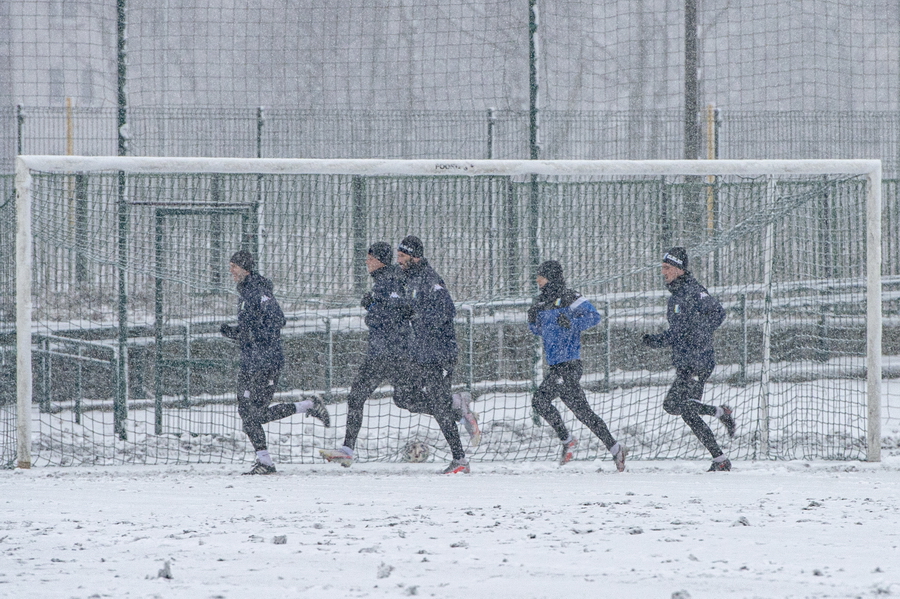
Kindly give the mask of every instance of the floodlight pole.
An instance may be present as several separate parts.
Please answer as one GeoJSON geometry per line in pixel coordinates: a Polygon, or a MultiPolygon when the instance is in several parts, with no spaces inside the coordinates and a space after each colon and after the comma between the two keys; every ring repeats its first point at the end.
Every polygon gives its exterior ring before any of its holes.
{"type": "MultiPolygon", "coordinates": [[[[698,35],[697,26],[697,0],[685,0],[684,33],[684,156],[684,160],[698,160],[700,156],[701,135],[699,117],[698,35]]],[[[703,239],[706,232],[705,221],[705,208],[700,177],[686,177],[685,204],[688,238],[679,243],[696,243],[703,239]]]]}
{"type": "Polygon", "coordinates": [[[685,42],[684,103],[684,160],[695,160],[699,158],[700,152],[700,134],[698,121],[699,93],[698,60],[697,7],[697,0],[685,0],[685,42]]]}

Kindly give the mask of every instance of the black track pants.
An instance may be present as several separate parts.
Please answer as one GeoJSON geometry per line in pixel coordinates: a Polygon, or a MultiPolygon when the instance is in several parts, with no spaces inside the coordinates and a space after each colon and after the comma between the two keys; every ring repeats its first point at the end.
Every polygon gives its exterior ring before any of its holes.
{"type": "Polygon", "coordinates": [[[354,450],[361,427],[365,403],[376,389],[386,380],[395,386],[395,394],[398,386],[396,360],[396,356],[386,356],[367,357],[360,367],[352,386],[347,400],[348,408],[344,445],[354,450]]]}
{"type": "Polygon", "coordinates": [[[604,444],[609,449],[616,443],[604,421],[592,410],[579,381],[583,372],[581,360],[571,361],[549,366],[542,382],[533,398],[532,403],[535,410],[555,431],[562,442],[568,438],[569,433],[557,408],[551,403],[558,396],[581,422],[587,426],[604,444]]]}
{"type": "Polygon", "coordinates": [[[677,370],[676,379],[667,394],[663,407],[666,412],[673,415],[680,415],[685,422],[714,458],[723,454],[710,428],[700,416],[715,416],[716,408],[710,405],[700,403],[705,384],[712,371],[704,369],[699,371],[677,370]]]}
{"type": "Polygon", "coordinates": [[[271,405],[280,374],[280,368],[266,371],[254,371],[240,370],[238,377],[237,397],[238,403],[238,411],[243,423],[243,430],[248,436],[255,450],[259,451],[267,449],[266,439],[263,424],[295,414],[297,409],[293,403],[283,403],[271,405]]]}
{"type": "Polygon", "coordinates": [[[465,455],[460,438],[457,421],[459,416],[452,406],[451,385],[453,367],[439,364],[409,364],[399,377],[400,383],[395,389],[395,404],[399,407],[418,413],[430,414],[434,416],[450,449],[454,459],[463,459],[465,455]]]}

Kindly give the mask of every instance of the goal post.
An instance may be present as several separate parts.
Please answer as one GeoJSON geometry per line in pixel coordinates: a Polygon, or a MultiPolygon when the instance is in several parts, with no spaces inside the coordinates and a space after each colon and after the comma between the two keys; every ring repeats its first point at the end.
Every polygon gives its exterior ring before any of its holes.
{"type": "Polygon", "coordinates": [[[30,185],[31,179],[28,167],[24,160],[17,160],[16,167],[16,280],[16,384],[17,408],[16,412],[17,466],[21,468],[31,468],[32,356],[32,287],[33,247],[30,185]]]}
{"type": "MultiPolygon", "coordinates": [[[[233,289],[219,277],[230,252],[251,240],[290,318],[285,333],[290,355],[280,397],[324,394],[338,413],[366,341],[359,307],[361,248],[378,239],[395,243],[411,232],[426,240],[426,255],[446,279],[457,303],[460,359],[453,385],[473,391],[486,434],[474,460],[545,459],[556,454],[554,441],[530,410],[530,394],[536,384],[536,344],[524,328],[524,311],[534,291],[534,254],[563,261],[568,281],[604,313],[605,323],[585,334],[585,385],[594,408],[639,460],[703,455],[678,418],[662,414],[660,405],[672,375],[666,355],[643,352],[633,341],[642,332],[664,328],[665,293],[657,271],[662,250],[675,245],[686,246],[701,283],[722,300],[730,314],[716,340],[719,364],[703,401],[738,404],[743,433],[726,443],[735,458],[807,458],[880,460],[881,316],[881,165],[879,160],[571,161],[457,160],[359,160],[18,156],[16,174],[17,463],[23,468],[35,463],[160,463],[242,459],[248,451],[233,414],[226,349],[216,335],[217,324],[233,317],[233,289]],[[120,173],[124,175],[129,239],[117,244],[114,204],[120,173]],[[130,295],[116,298],[111,273],[125,265],[130,295]],[[127,427],[113,404],[121,387],[127,389],[127,427]],[[120,359],[137,364],[124,373],[131,385],[116,380],[120,359]],[[128,330],[116,332],[118,310],[128,310],[128,330]],[[73,194],[73,177],[81,177],[83,195],[73,194]],[[115,348],[125,336],[124,358],[115,348]],[[89,449],[74,447],[87,437],[89,449]],[[157,379],[152,394],[145,382],[157,379]]],[[[384,387],[368,405],[359,455],[362,460],[398,459],[409,440],[441,444],[433,424],[393,409],[384,387]]],[[[314,461],[311,448],[340,443],[341,415],[326,433],[300,420],[270,423],[268,431],[284,440],[282,460],[314,461]]],[[[595,439],[569,418],[592,458],[603,454],[595,439]]],[[[442,459],[445,448],[437,447],[430,458],[442,459]]]]}

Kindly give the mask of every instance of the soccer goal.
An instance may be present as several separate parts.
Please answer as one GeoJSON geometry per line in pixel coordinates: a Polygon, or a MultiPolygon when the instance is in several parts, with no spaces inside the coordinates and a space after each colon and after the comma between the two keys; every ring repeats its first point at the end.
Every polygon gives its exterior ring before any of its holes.
{"type": "MultiPolygon", "coordinates": [[[[262,275],[272,279],[289,324],[283,329],[287,359],[276,401],[316,395],[324,397],[332,414],[332,429],[299,415],[267,425],[269,449],[278,462],[316,462],[319,448],[340,447],[346,415],[345,398],[365,351],[366,331],[358,299],[371,285],[363,263],[367,246],[378,240],[395,245],[407,234],[417,234],[456,301],[460,355],[452,383],[457,390],[469,390],[483,433],[480,445],[468,447],[474,461],[555,459],[559,440],[531,409],[531,396],[544,370],[539,342],[526,328],[526,310],[537,291],[534,268],[546,258],[561,261],[569,285],[595,304],[604,320],[583,335],[584,386],[591,405],[634,459],[706,458],[706,454],[681,419],[664,413],[661,405],[674,375],[667,351],[644,348],[640,336],[664,330],[667,293],[658,268],[667,247],[686,247],[691,271],[725,306],[728,318],[716,334],[717,365],[702,401],[732,407],[739,426],[733,439],[713,419],[710,424],[731,459],[802,459],[879,460],[881,343],[880,256],[881,166],[876,160],[572,161],[320,160],[20,156],[17,160],[16,315],[16,452],[18,465],[227,462],[250,459],[251,452],[237,416],[233,391],[237,350],[217,330],[235,317],[236,296],[227,261],[238,248],[254,252],[262,275]]],[[[446,460],[449,453],[433,420],[397,409],[386,385],[368,402],[357,451],[359,461],[403,460],[410,442],[422,442],[429,460],[446,460]]],[[[601,444],[563,407],[562,412],[579,443],[576,459],[609,458],[601,444]]]]}

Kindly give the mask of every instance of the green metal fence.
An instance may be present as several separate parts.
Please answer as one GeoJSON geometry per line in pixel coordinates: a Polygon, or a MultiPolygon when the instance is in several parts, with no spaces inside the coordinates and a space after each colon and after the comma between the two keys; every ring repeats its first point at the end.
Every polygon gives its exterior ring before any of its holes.
{"type": "MultiPolygon", "coordinates": [[[[525,111],[330,111],[277,108],[137,107],[128,109],[128,154],[138,156],[207,156],[293,158],[386,158],[399,159],[466,158],[520,159],[529,157],[529,114],[525,111]]],[[[900,112],[731,112],[722,110],[700,116],[709,123],[702,140],[702,156],[735,159],[880,158],[886,178],[899,175],[900,112]]],[[[683,113],[674,111],[591,112],[546,110],[540,112],[540,157],[546,159],[679,159],[683,157],[683,113]]],[[[14,155],[20,150],[25,154],[115,155],[117,150],[116,109],[94,108],[1,107],[0,112],[0,172],[12,172],[14,155]]]]}

